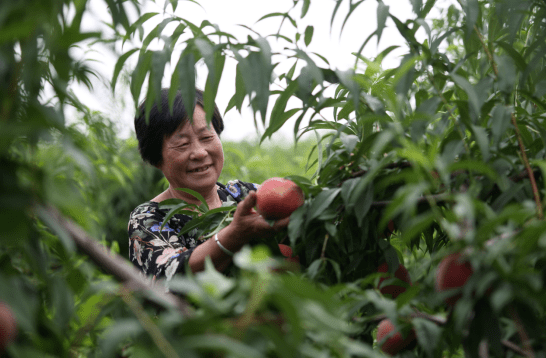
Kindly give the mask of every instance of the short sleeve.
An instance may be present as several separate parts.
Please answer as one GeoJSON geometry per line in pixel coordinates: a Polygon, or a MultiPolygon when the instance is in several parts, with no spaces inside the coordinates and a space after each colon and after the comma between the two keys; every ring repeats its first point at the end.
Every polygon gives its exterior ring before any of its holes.
{"type": "Polygon", "coordinates": [[[175,273],[185,273],[186,263],[194,249],[202,242],[189,236],[177,235],[186,222],[191,219],[178,218],[169,220],[161,230],[165,214],[159,210],[158,203],[148,202],[138,206],[130,215],[128,230],[129,238],[129,256],[132,263],[141,270],[145,275],[153,277],[153,279],[166,278],[167,281],[171,279],[175,273]]]}
{"type": "Polygon", "coordinates": [[[259,187],[257,184],[244,182],[239,180],[234,180],[226,182],[225,189],[229,195],[235,199],[238,202],[242,201],[246,197],[250,191],[256,191],[259,187]]]}

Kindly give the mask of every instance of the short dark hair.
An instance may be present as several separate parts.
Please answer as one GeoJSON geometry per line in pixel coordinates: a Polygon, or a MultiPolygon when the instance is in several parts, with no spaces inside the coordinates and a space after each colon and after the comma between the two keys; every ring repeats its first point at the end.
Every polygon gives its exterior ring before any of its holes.
{"type": "MultiPolygon", "coordinates": [[[[162,164],[162,147],[164,139],[170,136],[178,128],[186,123],[188,119],[188,114],[184,105],[180,91],[177,91],[174,101],[172,114],[169,109],[169,89],[162,89],[160,93],[159,100],[154,103],[149,115],[149,119],[147,124],[145,112],[145,101],[139,106],[134,122],[136,135],[139,145],[139,151],[143,160],[154,166],[162,164]],[[158,102],[160,107],[158,109],[158,102]]],[[[216,105],[215,104],[212,120],[212,125],[217,134],[220,135],[224,128],[223,120],[216,105]]],[[[194,106],[199,105],[204,108],[203,95],[203,90],[196,89],[194,106]]]]}

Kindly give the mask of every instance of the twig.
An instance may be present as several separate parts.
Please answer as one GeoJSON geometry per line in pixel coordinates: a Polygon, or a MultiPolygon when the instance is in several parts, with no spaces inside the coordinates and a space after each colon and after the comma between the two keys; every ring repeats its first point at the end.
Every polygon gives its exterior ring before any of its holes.
{"type": "MultiPolygon", "coordinates": [[[[449,195],[445,193],[440,193],[442,194],[439,194],[423,196],[417,199],[417,203],[421,203],[428,202],[431,200],[433,200],[437,202],[442,202],[446,201],[449,197],[449,195]]],[[[392,203],[391,199],[385,201],[376,201],[372,202],[371,206],[377,208],[385,207],[392,203]]]]}
{"type": "Polygon", "coordinates": [[[484,340],[481,341],[478,347],[478,354],[480,358],[489,358],[489,348],[488,341],[484,339],[484,340]]]}
{"type": "Polygon", "coordinates": [[[523,346],[523,350],[526,352],[526,356],[533,358],[536,356],[532,348],[531,343],[523,324],[516,309],[512,305],[507,309],[510,315],[514,321],[517,330],[520,337],[521,342],[523,346]]]}
{"type": "Polygon", "coordinates": [[[543,213],[542,204],[539,193],[534,174],[527,157],[521,134],[518,127],[515,115],[512,112],[511,119],[512,123],[515,129],[516,134],[522,157],[525,167],[529,177],[535,201],[537,208],[537,216],[540,221],[544,218],[543,213]]]}
{"type": "Polygon", "coordinates": [[[325,238],[323,244],[322,250],[321,253],[321,259],[324,260],[325,258],[325,252],[327,244],[329,237],[328,233],[327,235],[326,233],[325,238]]]}
{"type": "Polygon", "coordinates": [[[496,76],[498,77],[498,71],[497,66],[492,55],[487,46],[485,43],[483,36],[475,24],[474,26],[474,30],[475,30],[484,50],[486,53],[496,76]]]}
{"type": "Polygon", "coordinates": [[[501,342],[505,347],[522,356],[528,356],[527,352],[522,349],[518,346],[512,342],[508,340],[502,340],[501,342]]]}
{"type": "Polygon", "coordinates": [[[188,316],[192,315],[192,310],[189,304],[180,298],[172,294],[168,293],[157,282],[153,287],[140,273],[136,268],[128,264],[126,260],[117,255],[106,252],[105,248],[99,243],[88,235],[85,231],[73,222],[65,217],[55,208],[50,206],[48,207],[37,206],[36,209],[37,214],[58,226],[67,233],[81,251],[89,257],[100,267],[120,281],[124,283],[128,289],[149,293],[151,297],[178,309],[184,316],[188,316]]]}
{"type": "Polygon", "coordinates": [[[148,315],[146,313],[143,308],[139,303],[132,295],[130,291],[127,287],[121,286],[120,289],[120,296],[129,307],[143,327],[148,333],[158,348],[166,358],[179,358],[179,356],[172,346],[165,337],[161,331],[148,315]]]}
{"type": "MultiPolygon", "coordinates": [[[[411,163],[409,162],[401,162],[397,163],[390,163],[384,166],[384,169],[401,169],[411,167],[411,163]]],[[[353,178],[365,175],[368,171],[369,170],[358,170],[360,171],[352,172],[350,175],[351,178],[353,178]]]]}
{"type": "MultiPolygon", "coordinates": [[[[421,312],[414,312],[408,315],[411,318],[422,318],[430,321],[440,326],[444,326],[447,322],[448,321],[444,318],[439,317],[431,315],[421,312]]],[[[375,322],[379,322],[387,318],[388,318],[386,314],[381,314],[375,316],[368,321],[375,322]]]]}

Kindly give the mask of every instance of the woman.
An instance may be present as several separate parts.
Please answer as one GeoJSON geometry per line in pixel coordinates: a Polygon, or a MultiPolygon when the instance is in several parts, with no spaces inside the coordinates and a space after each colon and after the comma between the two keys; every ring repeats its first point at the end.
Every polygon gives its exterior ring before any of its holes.
{"type": "Polygon", "coordinates": [[[193,123],[190,122],[180,92],[176,94],[172,114],[169,110],[168,101],[168,89],[163,89],[160,96],[160,109],[155,103],[151,110],[147,124],[145,116],[145,104],[141,105],[135,120],[135,127],[141,158],[162,171],[169,183],[169,187],[150,201],[141,204],[131,213],[129,223],[130,260],[145,273],[154,279],[163,278],[169,280],[177,273],[185,273],[186,263],[193,272],[202,271],[204,267],[205,258],[209,255],[217,270],[224,271],[231,262],[233,253],[255,238],[271,236],[288,225],[289,218],[280,220],[272,227],[259,215],[253,209],[256,203],[256,185],[239,181],[231,181],[225,186],[217,182],[223,167],[224,159],[223,151],[219,136],[223,129],[223,121],[215,105],[211,128],[207,125],[203,102],[203,92],[196,90],[196,104],[194,108],[193,123]],[[168,210],[159,210],[159,203],[167,199],[177,198],[193,204],[200,204],[198,199],[176,188],[189,188],[201,194],[205,199],[210,209],[218,208],[230,197],[238,203],[232,222],[211,239],[203,240],[188,233],[181,236],[176,235],[191,219],[189,215],[177,214],[160,230],[168,210]]]}

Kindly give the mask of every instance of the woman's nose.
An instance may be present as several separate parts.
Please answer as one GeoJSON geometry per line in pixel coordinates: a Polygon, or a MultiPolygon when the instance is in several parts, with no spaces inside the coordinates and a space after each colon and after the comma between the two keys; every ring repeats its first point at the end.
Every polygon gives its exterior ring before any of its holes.
{"type": "Polygon", "coordinates": [[[200,143],[196,143],[194,146],[190,156],[190,159],[201,159],[205,157],[206,157],[207,153],[206,148],[200,143]]]}

